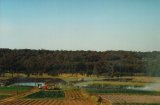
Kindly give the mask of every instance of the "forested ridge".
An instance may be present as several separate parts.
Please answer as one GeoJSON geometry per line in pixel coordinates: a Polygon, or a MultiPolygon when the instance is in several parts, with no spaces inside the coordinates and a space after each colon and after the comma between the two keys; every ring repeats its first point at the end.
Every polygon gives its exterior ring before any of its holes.
{"type": "Polygon", "coordinates": [[[69,51],[57,50],[53,51],[49,50],[44,50],[18,49],[7,49],[1,48],[0,51],[0,73],[1,77],[4,73],[24,73],[30,76],[30,74],[38,74],[47,73],[50,75],[57,75],[63,73],[77,73],[91,75],[101,75],[112,76],[135,75],[139,74],[144,75],[154,75],[156,76],[160,74],[159,70],[160,68],[160,53],[159,51],[149,52],[144,52],[122,51],[105,51],[101,52],[93,51],[69,51]]]}

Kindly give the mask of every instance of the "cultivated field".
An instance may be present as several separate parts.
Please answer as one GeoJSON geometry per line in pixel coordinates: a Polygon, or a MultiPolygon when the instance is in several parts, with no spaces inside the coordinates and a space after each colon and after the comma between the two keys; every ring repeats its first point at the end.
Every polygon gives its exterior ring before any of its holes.
{"type": "Polygon", "coordinates": [[[63,100],[59,100],[55,99],[57,100],[47,99],[43,100],[43,99],[38,100],[37,98],[36,100],[30,99],[21,99],[14,101],[3,104],[4,105],[93,105],[92,102],[91,102],[87,100],[83,100],[85,99],[81,100],[82,99],[75,100],[65,100],[67,99],[63,100]]]}
{"type": "MultiPolygon", "coordinates": [[[[131,77],[123,78],[119,78],[121,79],[115,78],[94,77],[88,77],[81,81],[77,80],[80,79],[75,77],[73,78],[69,78],[66,80],[63,78],[59,78],[67,82],[67,84],[58,85],[60,90],[47,90],[43,91],[43,89],[41,90],[35,87],[35,91],[33,91],[29,92],[30,88],[23,87],[19,87],[19,96],[17,97],[16,98],[17,87],[6,87],[0,88],[0,94],[3,95],[2,92],[8,93],[12,93],[12,96],[16,96],[13,99],[8,101],[0,101],[0,104],[1,105],[97,105],[99,96],[100,96],[104,99],[101,101],[101,105],[160,105],[160,91],[136,90],[136,87],[137,88],[141,88],[145,86],[157,86],[152,84],[156,80],[160,79],[159,78],[155,78],[149,77],[149,80],[147,80],[147,77],[133,77],[128,82],[128,78],[130,78],[131,77]],[[21,95],[20,93],[24,93],[26,94],[27,90],[29,95],[21,95]],[[134,87],[135,89],[128,89],[128,87],[134,87]],[[78,86],[74,85],[78,83],[78,86]],[[1,102],[3,102],[3,104],[1,104],[1,102]]],[[[3,96],[2,95],[2,100],[3,100],[3,96]]],[[[38,78],[39,80],[42,78],[38,78]]],[[[56,82],[59,83],[61,82],[56,82]]]]}
{"type": "Polygon", "coordinates": [[[149,104],[151,103],[160,104],[160,96],[156,96],[146,95],[131,95],[117,94],[107,94],[109,95],[104,94],[106,95],[101,95],[103,98],[109,100],[113,103],[140,103],[138,104],[142,103],[140,104],[144,103],[149,104]]]}
{"type": "Polygon", "coordinates": [[[132,81],[123,82],[117,81],[101,81],[103,82],[98,81],[92,82],[92,84],[87,87],[86,90],[92,95],[96,96],[97,98],[100,96],[103,98],[102,105],[160,105],[160,93],[159,82],[156,81],[160,79],[159,78],[155,78],[149,77],[149,80],[147,80],[147,77],[135,77],[137,78],[133,78],[132,81]],[[130,87],[134,87],[135,88],[130,88],[130,87]],[[148,89],[150,90],[147,90],[148,89]]]}
{"type": "Polygon", "coordinates": [[[18,87],[12,86],[10,87],[0,87],[0,94],[5,95],[12,95],[21,94],[26,92],[32,89],[30,88],[32,87],[18,87]]]}
{"type": "Polygon", "coordinates": [[[86,99],[85,96],[84,98],[80,90],[66,90],[64,91],[65,95],[65,98],[61,99],[63,98],[59,99],[51,98],[41,98],[43,99],[39,98],[35,99],[36,98],[29,99],[27,98],[17,99],[13,101],[8,101],[10,102],[3,103],[3,105],[94,105],[92,101],[90,99],[86,99]]]}
{"type": "Polygon", "coordinates": [[[76,90],[65,90],[65,98],[68,99],[83,99],[84,98],[81,92],[82,91],[76,90]]]}

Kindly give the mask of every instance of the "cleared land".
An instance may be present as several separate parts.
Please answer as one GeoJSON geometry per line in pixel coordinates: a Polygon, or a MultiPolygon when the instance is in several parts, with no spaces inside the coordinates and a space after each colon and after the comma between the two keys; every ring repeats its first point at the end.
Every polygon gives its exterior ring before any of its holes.
{"type": "Polygon", "coordinates": [[[137,103],[142,104],[144,103],[149,104],[153,104],[153,103],[158,105],[159,104],[160,105],[160,96],[156,96],[144,95],[131,95],[117,94],[110,94],[106,95],[101,95],[104,99],[109,100],[113,103],[117,104],[115,103],[122,103],[120,104],[125,103],[130,103],[131,104],[132,103],[134,105],[133,103],[137,103]]]}
{"type": "Polygon", "coordinates": [[[66,90],[64,91],[65,95],[65,98],[63,99],[47,98],[43,98],[33,99],[34,98],[30,99],[24,98],[23,99],[19,99],[12,101],[4,103],[2,104],[5,105],[94,105],[92,101],[89,99],[85,99],[87,98],[83,97],[82,92],[79,90],[66,90]]]}
{"type": "Polygon", "coordinates": [[[52,100],[50,99],[46,100],[48,99],[42,100],[37,100],[29,99],[31,100],[27,99],[20,99],[15,101],[14,101],[3,104],[4,105],[93,105],[90,101],[86,100],[79,100],[81,99],[77,100],[52,100]]]}
{"type": "Polygon", "coordinates": [[[68,99],[83,99],[84,98],[81,92],[82,91],[76,90],[65,90],[65,98],[68,99]]]}

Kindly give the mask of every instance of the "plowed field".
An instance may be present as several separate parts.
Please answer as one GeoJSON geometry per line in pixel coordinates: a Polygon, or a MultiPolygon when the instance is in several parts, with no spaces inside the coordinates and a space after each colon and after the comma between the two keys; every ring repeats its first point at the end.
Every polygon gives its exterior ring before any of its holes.
{"type": "Polygon", "coordinates": [[[80,100],[82,99],[76,100],[57,100],[45,99],[43,100],[44,99],[40,100],[35,99],[37,100],[29,99],[20,99],[10,102],[2,104],[4,105],[93,105],[90,101],[86,100],[80,100]]]}
{"type": "Polygon", "coordinates": [[[77,90],[66,90],[65,93],[65,98],[63,99],[43,99],[45,98],[39,99],[18,99],[11,101],[3,103],[3,105],[93,105],[92,101],[88,99],[85,99],[82,94],[81,91],[77,90]]]}
{"type": "Polygon", "coordinates": [[[160,96],[145,95],[131,95],[117,94],[109,94],[107,95],[101,95],[104,99],[108,99],[109,100],[113,103],[125,103],[123,102],[130,103],[159,103],[160,105],[160,96]]]}
{"type": "Polygon", "coordinates": [[[65,98],[68,99],[83,99],[84,98],[81,92],[82,91],[76,90],[66,90],[65,93],[65,98]]]}

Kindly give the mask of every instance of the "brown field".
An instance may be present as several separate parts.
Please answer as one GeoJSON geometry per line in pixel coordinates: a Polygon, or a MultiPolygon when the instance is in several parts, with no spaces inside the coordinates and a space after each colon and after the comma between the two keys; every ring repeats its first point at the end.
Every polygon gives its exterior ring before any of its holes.
{"type": "Polygon", "coordinates": [[[19,99],[16,99],[11,101],[5,102],[4,101],[3,105],[93,105],[93,103],[90,99],[86,99],[85,96],[84,98],[82,92],[78,90],[65,90],[65,98],[63,99],[46,99],[48,98],[44,99],[24,99],[26,98],[22,99],[23,98],[19,99]]]}
{"type": "Polygon", "coordinates": [[[83,95],[82,95],[81,91],[77,90],[66,90],[65,93],[65,98],[68,99],[84,99],[83,95]]]}
{"type": "Polygon", "coordinates": [[[2,105],[93,105],[92,102],[91,102],[87,100],[82,99],[84,100],[81,99],[75,100],[69,100],[63,99],[65,100],[58,100],[46,99],[42,100],[44,99],[38,99],[40,100],[36,99],[35,100],[33,99],[19,99],[17,100],[5,103],[2,105]]]}
{"type": "Polygon", "coordinates": [[[131,95],[117,94],[110,94],[106,95],[101,95],[104,99],[109,100],[113,103],[125,103],[123,102],[130,103],[160,103],[160,96],[156,96],[146,95],[131,95]]]}

